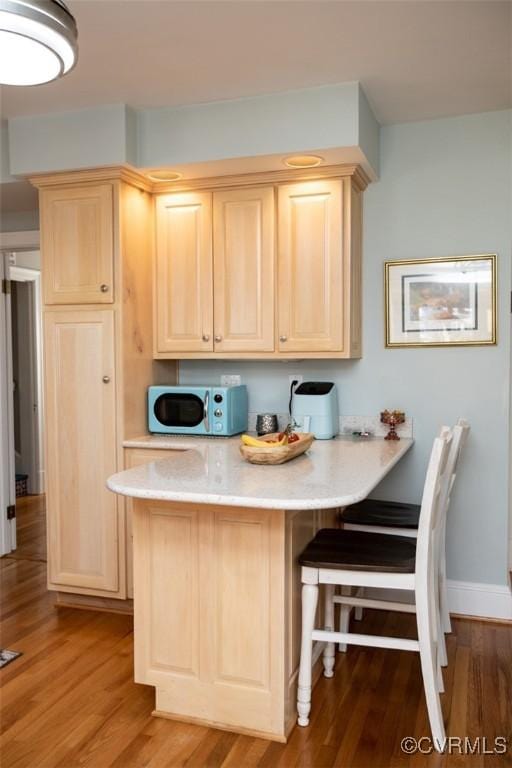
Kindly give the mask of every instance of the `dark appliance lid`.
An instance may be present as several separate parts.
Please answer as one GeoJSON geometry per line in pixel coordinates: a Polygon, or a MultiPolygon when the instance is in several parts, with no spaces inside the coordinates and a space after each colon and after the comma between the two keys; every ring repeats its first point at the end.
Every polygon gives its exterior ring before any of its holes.
{"type": "Polygon", "coordinates": [[[294,395],[325,395],[329,393],[334,387],[334,383],[330,382],[303,382],[294,390],[294,395]]]}

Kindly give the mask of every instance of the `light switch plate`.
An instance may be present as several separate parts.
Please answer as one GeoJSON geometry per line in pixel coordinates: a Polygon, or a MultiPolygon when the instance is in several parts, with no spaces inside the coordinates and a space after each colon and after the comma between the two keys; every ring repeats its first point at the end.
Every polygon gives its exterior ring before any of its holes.
{"type": "Polygon", "coordinates": [[[221,375],[221,386],[237,386],[241,384],[241,376],[237,374],[227,374],[225,375],[221,375]]]}

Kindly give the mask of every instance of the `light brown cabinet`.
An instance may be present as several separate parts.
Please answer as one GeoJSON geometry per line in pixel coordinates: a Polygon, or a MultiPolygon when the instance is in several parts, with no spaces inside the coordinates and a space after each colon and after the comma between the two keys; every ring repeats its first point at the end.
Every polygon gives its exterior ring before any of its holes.
{"type": "Polygon", "coordinates": [[[278,318],[279,352],[341,352],[343,348],[343,305],[344,301],[343,280],[343,215],[342,184],[339,180],[321,181],[284,185],[279,188],[278,211],[278,262],[279,284],[278,318]]]}
{"type": "MultiPolygon", "coordinates": [[[[126,590],[128,598],[133,598],[133,523],[132,517],[133,513],[133,501],[127,497],[124,501],[126,512],[126,590]]],[[[172,457],[173,452],[165,449],[127,448],[125,451],[125,468],[127,469],[149,463],[160,459],[172,457]]]]}
{"type": "Polygon", "coordinates": [[[205,351],[213,350],[213,292],[212,269],[212,193],[188,193],[158,197],[156,215],[155,311],[156,352],[205,351]]]}
{"type": "Polygon", "coordinates": [[[213,225],[214,303],[214,350],[219,353],[232,352],[272,352],[274,347],[274,192],[271,187],[214,192],[213,225]]]}
{"type": "Polygon", "coordinates": [[[247,185],[210,192],[161,195],[157,199],[157,239],[155,281],[155,358],[218,358],[251,359],[361,357],[361,212],[363,180],[352,170],[339,178],[313,179],[295,183],[289,180],[263,186],[259,175],[243,177],[247,185]]]}
{"type": "Polygon", "coordinates": [[[99,304],[112,303],[114,299],[113,272],[114,251],[113,242],[113,193],[111,184],[97,184],[89,186],[42,190],[40,197],[41,247],[43,258],[43,291],[45,304],[99,304]]]}
{"type": "Polygon", "coordinates": [[[71,586],[99,592],[119,592],[119,567],[118,542],[124,543],[124,520],[118,513],[118,499],[105,487],[105,478],[116,472],[116,413],[114,341],[114,314],[111,309],[78,311],[68,310],[49,311],[45,313],[45,376],[47,436],[47,474],[49,563],[49,583],[56,588],[71,586]]]}
{"type": "Polygon", "coordinates": [[[40,189],[42,267],[45,338],[45,410],[49,588],[59,593],[57,600],[68,604],[129,610],[130,606],[122,602],[127,596],[127,559],[125,505],[106,488],[107,477],[124,468],[123,440],[143,435],[147,430],[146,389],[150,384],[175,382],[175,364],[153,360],[152,333],[152,271],[154,244],[154,199],[144,178],[123,168],[42,175],[31,180],[40,189]]]}

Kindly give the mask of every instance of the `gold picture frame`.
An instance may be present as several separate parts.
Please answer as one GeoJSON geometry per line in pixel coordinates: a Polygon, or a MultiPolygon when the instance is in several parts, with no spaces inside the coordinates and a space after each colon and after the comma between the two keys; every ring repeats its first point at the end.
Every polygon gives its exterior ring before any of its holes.
{"type": "Polygon", "coordinates": [[[479,254],[475,255],[391,261],[385,262],[385,348],[495,345],[497,341],[497,254],[479,254]]]}

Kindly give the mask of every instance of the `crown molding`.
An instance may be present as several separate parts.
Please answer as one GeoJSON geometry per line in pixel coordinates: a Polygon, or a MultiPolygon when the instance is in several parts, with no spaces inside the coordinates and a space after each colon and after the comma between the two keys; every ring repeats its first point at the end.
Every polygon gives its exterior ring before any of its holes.
{"type": "Polygon", "coordinates": [[[335,178],[350,178],[359,191],[364,191],[371,180],[362,167],[357,164],[339,164],[341,165],[322,166],[306,169],[288,169],[199,178],[169,182],[155,182],[132,167],[127,165],[85,169],[83,170],[36,174],[29,177],[30,183],[38,189],[60,186],[75,185],[79,183],[95,183],[109,181],[123,181],[150,193],[159,194],[205,190],[224,189],[335,178]]]}
{"type": "Polygon", "coordinates": [[[334,178],[352,178],[356,186],[363,192],[371,181],[362,167],[356,164],[341,164],[329,166],[319,166],[307,169],[283,169],[268,171],[192,179],[182,179],[175,182],[153,182],[153,192],[158,194],[167,193],[222,189],[253,186],[334,178]]]}
{"type": "Polygon", "coordinates": [[[147,192],[153,192],[153,185],[150,179],[145,176],[132,167],[127,165],[110,166],[72,171],[67,171],[52,173],[48,173],[34,174],[28,178],[29,182],[38,189],[42,189],[57,186],[75,185],[78,183],[95,183],[109,181],[123,181],[139,188],[147,192]]]}

